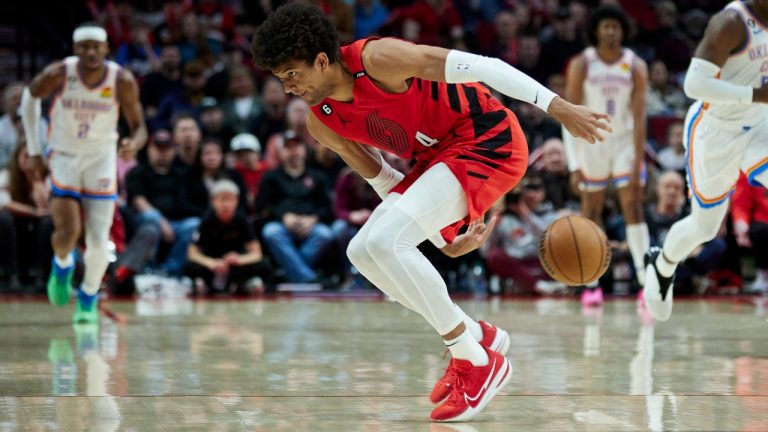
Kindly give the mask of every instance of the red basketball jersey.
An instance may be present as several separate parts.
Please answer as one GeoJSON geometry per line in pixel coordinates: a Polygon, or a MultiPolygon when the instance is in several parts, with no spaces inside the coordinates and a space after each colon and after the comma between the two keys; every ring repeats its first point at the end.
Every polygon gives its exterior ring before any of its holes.
{"type": "Polygon", "coordinates": [[[453,84],[410,78],[408,90],[401,93],[389,93],[378,87],[366,73],[362,61],[362,50],[369,39],[362,39],[341,48],[341,60],[354,75],[354,101],[342,102],[327,98],[311,108],[322,122],[339,135],[353,141],[374,146],[403,158],[418,157],[420,153],[429,150],[433,153],[452,138],[458,122],[471,116],[476,116],[484,112],[502,110],[503,106],[493,98],[485,87],[477,83],[453,84]]]}

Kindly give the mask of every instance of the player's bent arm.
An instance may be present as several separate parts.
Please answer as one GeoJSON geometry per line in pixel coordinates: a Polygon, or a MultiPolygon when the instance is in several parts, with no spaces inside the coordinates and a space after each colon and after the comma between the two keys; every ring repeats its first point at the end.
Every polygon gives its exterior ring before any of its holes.
{"type": "Polygon", "coordinates": [[[41,114],[41,99],[51,96],[63,83],[64,76],[63,71],[63,66],[60,62],[56,62],[46,67],[41,73],[34,77],[29,86],[25,87],[23,91],[20,109],[22,122],[26,139],[28,154],[31,156],[37,156],[41,154],[42,148],[39,133],[39,129],[41,114]]]}
{"type": "Polygon", "coordinates": [[[147,139],[148,135],[143,112],[140,100],[138,86],[133,74],[124,68],[119,75],[118,88],[118,92],[120,99],[120,108],[131,131],[131,138],[135,146],[134,151],[137,151],[143,147],[147,139]]]}
{"type": "Polygon", "coordinates": [[[645,143],[647,138],[646,115],[646,107],[648,75],[647,63],[636,56],[633,66],[632,74],[633,76],[633,87],[630,104],[633,120],[633,133],[636,162],[639,164],[643,159],[645,148],[645,143]]]}
{"type": "Polygon", "coordinates": [[[403,174],[393,169],[390,165],[386,163],[378,152],[371,148],[349,140],[337,134],[321,122],[311,111],[307,120],[307,127],[312,136],[338,154],[346,163],[350,167],[365,179],[383,199],[394,186],[398,184],[403,177],[403,174]]]}
{"type": "Polygon", "coordinates": [[[710,21],[707,27],[703,38],[695,52],[685,77],[684,90],[687,96],[693,99],[720,104],[747,104],[760,99],[752,97],[757,95],[756,89],[749,86],[736,85],[719,79],[720,69],[725,64],[732,52],[743,46],[746,42],[748,37],[743,23],[736,13],[731,11],[722,11],[714,16],[710,21]]]}

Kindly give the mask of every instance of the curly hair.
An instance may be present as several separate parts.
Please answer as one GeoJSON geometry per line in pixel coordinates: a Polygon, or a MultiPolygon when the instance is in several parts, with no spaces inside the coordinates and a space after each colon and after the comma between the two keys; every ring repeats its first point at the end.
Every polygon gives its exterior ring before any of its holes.
{"type": "Polygon", "coordinates": [[[255,62],[259,65],[268,69],[273,69],[289,62],[299,60],[311,65],[319,52],[324,52],[328,57],[330,62],[335,63],[339,58],[339,41],[334,25],[319,9],[299,2],[293,2],[280,7],[265,20],[257,29],[251,45],[251,51],[255,62]]]}
{"type": "Polygon", "coordinates": [[[596,46],[598,42],[597,37],[597,31],[601,21],[608,19],[613,19],[619,22],[622,29],[622,44],[627,40],[630,29],[629,21],[625,13],[619,8],[612,6],[603,6],[595,10],[593,13],[588,24],[587,34],[591,45],[596,46]]]}

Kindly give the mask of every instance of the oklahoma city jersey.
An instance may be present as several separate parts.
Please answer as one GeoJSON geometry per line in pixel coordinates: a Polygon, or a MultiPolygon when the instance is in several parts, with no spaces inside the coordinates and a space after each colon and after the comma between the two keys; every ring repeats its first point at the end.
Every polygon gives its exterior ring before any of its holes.
{"type": "Polygon", "coordinates": [[[611,116],[613,132],[611,135],[619,136],[633,130],[633,121],[630,106],[633,86],[632,73],[632,66],[635,54],[629,49],[624,49],[621,58],[613,64],[607,64],[599,58],[594,47],[590,47],[584,50],[583,56],[586,66],[586,74],[583,86],[584,94],[583,104],[597,112],[603,112],[611,116]]]}
{"type": "MultiPolygon", "coordinates": [[[[758,88],[768,81],[768,31],[761,26],[756,18],[742,1],[733,1],[727,5],[725,9],[737,12],[746,26],[748,40],[743,48],[730,56],[721,69],[720,79],[734,84],[758,88]]],[[[707,104],[707,114],[712,115],[721,120],[753,126],[760,122],[765,120],[768,110],[764,104],[757,103],[747,104],[713,104],[707,104]]]]}
{"type": "Polygon", "coordinates": [[[78,69],[78,56],[66,57],[62,62],[65,78],[62,88],[54,97],[50,110],[49,145],[52,150],[73,154],[81,154],[98,152],[115,151],[118,137],[117,128],[119,113],[119,106],[116,95],[118,75],[121,67],[112,61],[105,62],[105,75],[101,82],[92,87],[85,84],[81,78],[78,69]]]}
{"type": "MultiPolygon", "coordinates": [[[[468,222],[478,219],[501,197],[515,186],[526,170],[528,157],[527,142],[514,114],[493,98],[485,87],[478,83],[454,84],[425,80],[414,77],[408,81],[408,89],[401,93],[389,93],[378,87],[366,73],[362,60],[362,50],[369,39],[363,39],[341,48],[341,60],[354,76],[353,102],[342,102],[327,98],[311,108],[317,118],[337,134],[352,141],[372,146],[406,159],[415,158],[417,164],[391,192],[402,193],[423,173],[437,163],[445,163],[462,185],[468,201],[468,222]]],[[[451,242],[462,222],[443,229],[443,237],[451,242]]]]}

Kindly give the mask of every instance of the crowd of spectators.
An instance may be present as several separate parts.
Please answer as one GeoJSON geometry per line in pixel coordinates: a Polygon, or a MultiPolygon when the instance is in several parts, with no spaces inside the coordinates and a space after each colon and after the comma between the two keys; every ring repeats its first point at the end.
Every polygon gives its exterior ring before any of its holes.
{"type": "MultiPolygon", "coordinates": [[[[150,271],[192,279],[199,291],[230,292],[284,283],[309,284],[343,289],[365,285],[344,255],[346,245],[380,201],[366,183],[348,169],[337,156],[307,134],[306,122],[307,104],[284,93],[281,82],[251,63],[248,45],[256,26],[278,5],[277,1],[174,0],[164,1],[89,1],[85,18],[99,22],[108,30],[113,59],[139,78],[142,104],[151,133],[146,147],[135,157],[118,162],[120,197],[111,235],[116,251],[108,285],[115,291],[130,292],[134,276],[150,271]]],[[[709,16],[720,7],[717,1],[631,1],[451,0],[306,0],[327,12],[337,27],[343,43],[367,36],[395,36],[427,44],[468,50],[503,59],[563,95],[566,63],[589,44],[587,24],[591,10],[600,4],[620,4],[633,22],[627,44],[649,63],[647,164],[649,173],[646,214],[654,245],[661,242],[670,225],[688,212],[684,176],[683,119],[689,103],[681,89],[683,75],[709,16]]],[[[565,288],[548,279],[536,260],[536,241],[543,228],[557,216],[579,211],[579,199],[571,186],[559,124],[534,106],[498,97],[517,114],[527,138],[531,156],[529,174],[498,204],[499,223],[483,250],[456,261],[436,259],[452,290],[484,291],[487,279],[493,292],[550,293],[565,288]]],[[[5,83],[0,126],[0,290],[19,283],[40,287],[49,270],[51,253],[48,240],[52,227],[48,204],[49,185],[31,177],[17,110],[24,82],[5,83]]],[[[742,276],[757,277],[752,289],[768,292],[768,202],[764,190],[741,181],[734,196],[733,217],[715,240],[699,248],[683,267],[681,281],[691,292],[729,284],[743,289],[742,276]]],[[[620,294],[634,290],[621,217],[609,201],[603,221],[614,248],[614,264],[602,284],[620,294]]],[[[405,171],[409,161],[391,161],[405,171]]],[[[426,244],[423,249],[430,256],[440,255],[426,244]]]]}

